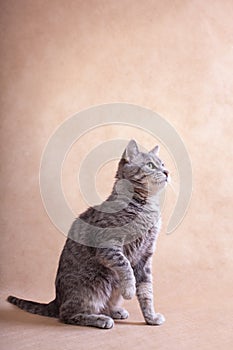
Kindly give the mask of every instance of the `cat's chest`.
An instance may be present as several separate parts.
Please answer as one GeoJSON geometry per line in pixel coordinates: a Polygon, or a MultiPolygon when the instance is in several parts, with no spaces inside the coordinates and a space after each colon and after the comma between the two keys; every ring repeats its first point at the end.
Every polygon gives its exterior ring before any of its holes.
{"type": "Polygon", "coordinates": [[[157,237],[159,232],[159,228],[157,227],[153,227],[149,229],[148,229],[146,233],[145,232],[143,236],[140,236],[135,240],[131,242],[124,246],[124,253],[129,261],[130,261],[131,265],[134,266],[144,257],[153,254],[155,248],[157,237]]]}

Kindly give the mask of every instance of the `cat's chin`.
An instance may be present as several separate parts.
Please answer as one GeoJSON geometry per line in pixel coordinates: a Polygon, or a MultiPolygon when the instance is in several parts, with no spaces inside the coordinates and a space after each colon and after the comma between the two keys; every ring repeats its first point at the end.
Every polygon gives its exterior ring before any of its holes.
{"type": "Polygon", "coordinates": [[[165,179],[163,180],[158,183],[158,187],[161,188],[162,188],[166,187],[168,183],[167,180],[168,179],[165,179]]]}
{"type": "Polygon", "coordinates": [[[156,193],[158,194],[165,189],[168,183],[166,180],[164,180],[160,182],[157,184],[157,189],[156,193]]]}

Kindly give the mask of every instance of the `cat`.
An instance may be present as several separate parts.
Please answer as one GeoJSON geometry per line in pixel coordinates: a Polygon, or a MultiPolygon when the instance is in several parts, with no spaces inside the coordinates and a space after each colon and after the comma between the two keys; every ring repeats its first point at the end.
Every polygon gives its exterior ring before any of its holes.
{"type": "Polygon", "coordinates": [[[146,324],[151,325],[161,325],[165,320],[164,315],[154,312],[152,282],[152,258],[161,224],[159,205],[159,195],[169,180],[169,173],[158,156],[159,146],[157,146],[147,153],[140,152],[136,141],[130,140],[121,158],[116,175],[116,180],[111,195],[99,206],[90,207],[76,219],[72,225],[60,258],[55,284],[56,288],[56,296],[54,300],[47,304],[24,300],[10,295],[7,300],[18,307],[31,313],[58,318],[63,322],[69,324],[109,329],[113,327],[115,319],[124,319],[128,318],[128,312],[120,306],[122,299],[131,299],[136,293],[146,324]]]}

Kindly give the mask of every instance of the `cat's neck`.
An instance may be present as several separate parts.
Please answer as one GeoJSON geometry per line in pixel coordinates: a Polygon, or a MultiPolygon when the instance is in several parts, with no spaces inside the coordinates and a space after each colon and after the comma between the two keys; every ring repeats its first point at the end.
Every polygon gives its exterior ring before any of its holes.
{"type": "Polygon", "coordinates": [[[132,198],[132,202],[135,203],[136,203],[147,211],[154,211],[158,212],[160,210],[160,206],[159,195],[150,196],[146,196],[148,197],[142,199],[136,195],[132,198]]]}
{"type": "Polygon", "coordinates": [[[109,198],[109,200],[119,200],[119,199],[127,204],[132,203],[141,208],[143,208],[148,211],[159,211],[159,194],[149,194],[147,190],[146,190],[141,186],[132,185],[130,182],[123,179],[124,180],[117,180],[114,185],[113,188],[112,192],[109,198]]]}

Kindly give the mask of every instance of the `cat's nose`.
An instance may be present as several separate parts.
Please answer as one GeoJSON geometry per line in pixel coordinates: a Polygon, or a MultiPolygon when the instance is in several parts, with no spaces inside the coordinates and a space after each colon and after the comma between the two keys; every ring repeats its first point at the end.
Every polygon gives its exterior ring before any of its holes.
{"type": "Polygon", "coordinates": [[[163,170],[163,172],[166,176],[167,178],[169,174],[169,171],[167,170],[163,170]]]}

